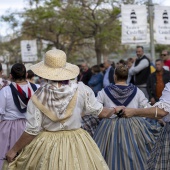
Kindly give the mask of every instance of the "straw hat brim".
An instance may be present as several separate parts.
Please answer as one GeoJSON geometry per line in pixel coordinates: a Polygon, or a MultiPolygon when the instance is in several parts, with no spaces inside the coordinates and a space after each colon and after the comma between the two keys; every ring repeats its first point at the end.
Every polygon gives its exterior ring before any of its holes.
{"type": "Polygon", "coordinates": [[[77,77],[80,71],[78,66],[71,64],[66,62],[66,63],[65,67],[59,68],[54,68],[50,67],[44,63],[44,61],[41,62],[36,64],[30,67],[30,68],[34,73],[35,74],[45,79],[52,80],[60,81],[73,79],[77,77]]]}

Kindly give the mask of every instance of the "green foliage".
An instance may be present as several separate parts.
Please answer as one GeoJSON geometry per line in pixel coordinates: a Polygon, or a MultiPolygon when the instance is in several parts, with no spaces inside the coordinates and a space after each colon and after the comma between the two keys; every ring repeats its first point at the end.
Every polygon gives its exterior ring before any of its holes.
{"type": "MultiPolygon", "coordinates": [[[[88,0],[90,1],[82,0],[70,0],[66,1],[58,0],[29,0],[29,5],[22,14],[22,18],[23,20],[21,30],[21,39],[25,38],[30,39],[36,38],[40,40],[47,40],[50,44],[48,48],[52,45],[59,49],[63,50],[70,56],[74,56],[74,53],[78,50],[83,48],[83,46],[88,46],[88,48],[94,49],[96,53],[97,62],[100,63],[102,54],[111,52],[116,49],[117,51],[120,46],[120,34],[121,30],[119,21],[117,17],[120,12],[115,0],[88,0]]],[[[13,15],[3,16],[4,21],[12,25],[12,27],[17,27],[17,23],[16,18],[18,18],[13,15]]]]}
{"type": "Polygon", "coordinates": [[[170,46],[169,45],[165,45],[157,44],[156,46],[155,44],[155,49],[156,53],[162,54],[160,53],[164,50],[166,50],[170,51],[170,46]]]}

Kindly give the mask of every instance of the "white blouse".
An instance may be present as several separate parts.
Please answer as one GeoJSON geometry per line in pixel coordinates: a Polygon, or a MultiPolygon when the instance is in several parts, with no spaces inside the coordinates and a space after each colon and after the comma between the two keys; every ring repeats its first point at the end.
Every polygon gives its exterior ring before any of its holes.
{"type": "MultiPolygon", "coordinates": [[[[15,104],[13,99],[12,92],[10,86],[6,86],[0,90],[0,121],[7,120],[14,120],[18,119],[25,118],[26,111],[25,113],[20,113],[15,104]]],[[[20,85],[20,86],[24,92],[25,92],[27,96],[28,94],[28,85],[27,84],[23,85],[20,85]]]]}
{"type": "MultiPolygon", "coordinates": [[[[148,99],[147,99],[142,91],[138,88],[137,87],[137,91],[136,94],[132,100],[126,107],[131,108],[143,108],[150,107],[150,104],[148,103],[148,99]]],[[[101,90],[98,94],[97,98],[99,102],[103,104],[104,107],[114,107],[118,106],[114,103],[112,101],[107,95],[104,90],[105,89],[101,90]]],[[[114,115],[110,118],[116,117],[116,115],[114,115]]]]}
{"type": "Polygon", "coordinates": [[[157,107],[155,106],[160,107],[158,108],[163,109],[167,112],[169,113],[169,114],[168,114],[164,117],[163,118],[164,121],[166,122],[170,122],[170,88],[170,83],[167,83],[165,86],[164,91],[163,89],[162,95],[159,100],[160,101],[156,103],[155,102],[154,107],[157,107]]]}
{"type": "Polygon", "coordinates": [[[78,85],[78,95],[76,105],[72,115],[69,119],[67,119],[65,123],[55,122],[54,122],[51,120],[38,109],[31,100],[29,102],[27,107],[27,111],[26,116],[27,120],[25,132],[26,132],[32,135],[36,135],[40,133],[40,131],[44,130],[49,131],[55,131],[66,130],[77,129],[81,127],[82,118],[82,113],[86,114],[84,115],[91,114],[97,117],[101,112],[103,108],[103,105],[96,100],[94,93],[89,87],[85,85],[81,82],[79,82],[78,85]]]}

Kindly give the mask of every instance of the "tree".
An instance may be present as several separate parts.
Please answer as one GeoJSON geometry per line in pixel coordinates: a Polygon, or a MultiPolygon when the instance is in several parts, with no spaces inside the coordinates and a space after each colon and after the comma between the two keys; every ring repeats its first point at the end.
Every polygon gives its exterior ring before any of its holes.
{"type": "Polygon", "coordinates": [[[4,62],[7,66],[7,73],[9,76],[9,66],[15,63],[20,62],[21,62],[20,46],[20,39],[16,38],[15,38],[11,40],[10,43],[8,41],[0,42],[0,56],[3,56],[3,64],[4,62]]]}
{"type": "MultiPolygon", "coordinates": [[[[18,35],[23,38],[23,37],[27,37],[27,39],[37,38],[39,40],[45,40],[49,42],[49,49],[53,45],[57,48],[65,51],[68,56],[74,54],[77,50],[81,49],[85,46],[89,46],[95,50],[98,65],[101,61],[102,54],[108,53],[115,50],[115,51],[119,49],[120,45],[120,26],[119,21],[117,17],[121,10],[115,5],[116,1],[112,0],[88,0],[78,0],[76,1],[72,0],[68,2],[59,0],[29,0],[29,6],[20,16],[23,20],[21,31],[18,35]]],[[[15,29],[15,24],[12,23],[17,23],[14,18],[7,16],[6,20],[8,23],[10,18],[10,23],[15,29]]]]}
{"type": "Polygon", "coordinates": [[[109,6],[109,1],[102,1],[100,0],[92,1],[78,0],[80,1],[76,1],[77,3],[77,7],[73,4],[68,4],[62,11],[62,16],[68,20],[72,26],[73,30],[72,30],[76,36],[82,37],[83,39],[87,39],[90,41],[88,42],[93,42],[94,48],[96,53],[97,61],[98,64],[101,63],[101,55],[108,52],[112,51],[116,49],[117,50],[120,45],[120,26],[119,22],[118,17],[117,17],[121,10],[117,7],[109,6]],[[107,5],[107,7],[101,7],[105,5],[107,5]]]}

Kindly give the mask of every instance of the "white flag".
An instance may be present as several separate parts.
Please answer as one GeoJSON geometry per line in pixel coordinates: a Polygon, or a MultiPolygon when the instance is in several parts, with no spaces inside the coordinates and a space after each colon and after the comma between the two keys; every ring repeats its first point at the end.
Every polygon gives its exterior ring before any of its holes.
{"type": "Polygon", "coordinates": [[[22,62],[30,62],[37,61],[37,47],[36,40],[22,40],[21,43],[21,50],[22,62]]]}
{"type": "Polygon", "coordinates": [[[155,31],[155,40],[157,44],[170,44],[170,6],[155,6],[154,11],[155,15],[154,22],[155,20],[154,25],[155,31]]]}
{"type": "Polygon", "coordinates": [[[130,43],[134,44],[143,43],[147,43],[147,15],[146,6],[144,5],[123,5],[121,6],[122,24],[122,36],[121,41],[122,39],[122,44],[130,44],[130,43]]]}

